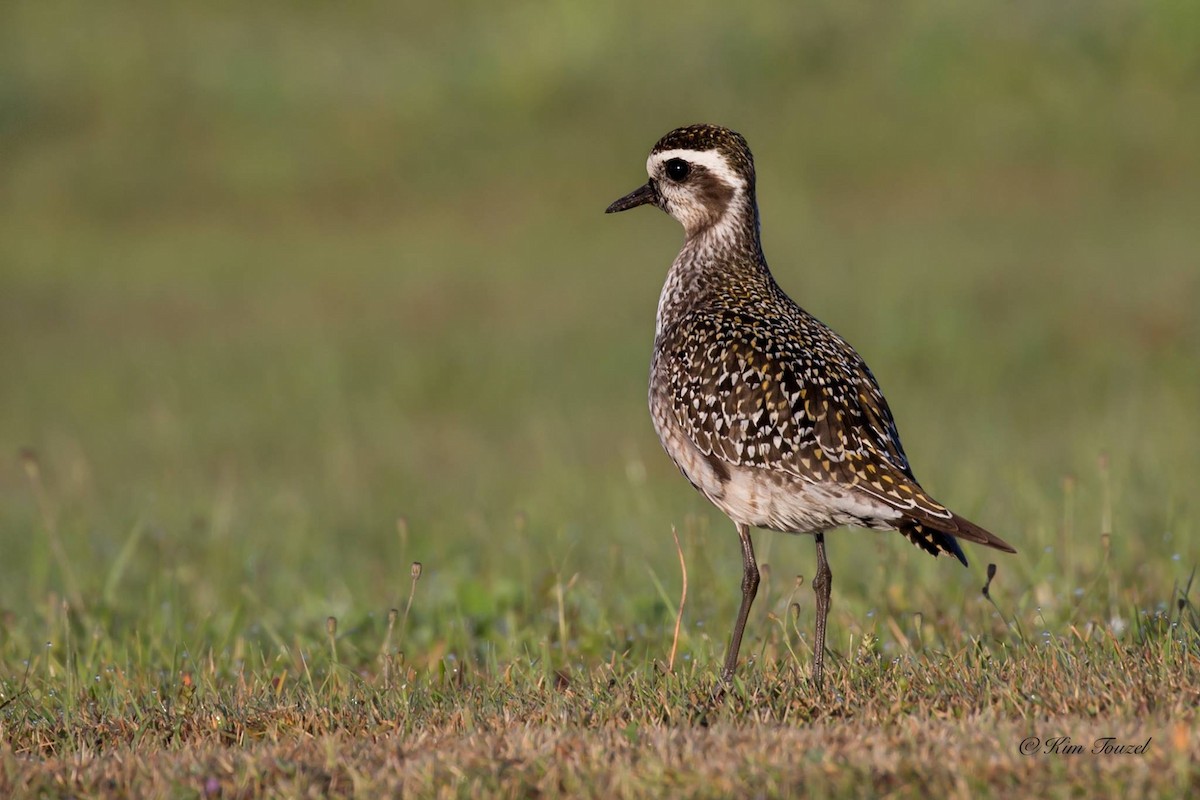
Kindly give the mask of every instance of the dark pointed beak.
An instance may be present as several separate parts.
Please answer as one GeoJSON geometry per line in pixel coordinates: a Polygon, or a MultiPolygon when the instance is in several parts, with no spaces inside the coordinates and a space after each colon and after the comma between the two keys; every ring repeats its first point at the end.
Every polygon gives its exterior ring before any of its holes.
{"type": "Polygon", "coordinates": [[[607,208],[605,213],[615,213],[646,204],[658,204],[658,195],[653,182],[649,182],[634,191],[615,201],[607,208]]]}

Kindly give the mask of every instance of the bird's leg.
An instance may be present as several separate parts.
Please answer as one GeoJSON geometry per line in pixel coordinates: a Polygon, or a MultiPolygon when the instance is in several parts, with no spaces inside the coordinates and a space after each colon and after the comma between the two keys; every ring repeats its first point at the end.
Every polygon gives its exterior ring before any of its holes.
{"type": "Polygon", "coordinates": [[[760,578],[748,525],[737,524],[737,531],[741,541],[743,562],[742,599],[728,649],[721,680],[726,684],[730,683],[736,669],[741,642],[748,615],[759,585],[760,578]]]}
{"type": "Polygon", "coordinates": [[[816,687],[820,689],[823,681],[825,648],[826,626],[830,602],[832,574],[826,559],[824,533],[815,534],[817,554],[817,564],[816,573],[812,584],[816,597],[816,636],[814,646],[813,680],[816,687]]]}

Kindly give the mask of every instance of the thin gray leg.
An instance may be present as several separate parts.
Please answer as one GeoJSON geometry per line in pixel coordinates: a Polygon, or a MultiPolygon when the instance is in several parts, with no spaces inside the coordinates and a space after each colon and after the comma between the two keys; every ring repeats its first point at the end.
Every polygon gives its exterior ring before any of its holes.
{"type": "Polygon", "coordinates": [[[742,599],[729,645],[722,675],[723,682],[727,683],[731,681],[736,669],[741,642],[748,615],[759,585],[760,578],[752,543],[749,526],[738,524],[737,531],[741,541],[743,561],[742,599]]]}
{"type": "Polygon", "coordinates": [[[826,630],[826,626],[830,603],[832,574],[826,559],[824,533],[815,534],[817,554],[817,565],[816,574],[812,584],[816,597],[816,635],[814,646],[813,680],[816,687],[820,689],[823,682],[826,630]]]}

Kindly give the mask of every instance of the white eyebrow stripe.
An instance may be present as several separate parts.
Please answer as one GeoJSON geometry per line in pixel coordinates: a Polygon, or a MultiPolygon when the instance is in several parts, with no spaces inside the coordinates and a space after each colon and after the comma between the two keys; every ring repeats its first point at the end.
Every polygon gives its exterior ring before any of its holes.
{"type": "Polygon", "coordinates": [[[704,167],[712,173],[737,190],[743,190],[747,187],[745,180],[732,170],[726,157],[714,150],[702,151],[683,149],[674,149],[650,154],[647,163],[647,171],[650,176],[654,176],[657,172],[655,167],[675,157],[704,167]]]}

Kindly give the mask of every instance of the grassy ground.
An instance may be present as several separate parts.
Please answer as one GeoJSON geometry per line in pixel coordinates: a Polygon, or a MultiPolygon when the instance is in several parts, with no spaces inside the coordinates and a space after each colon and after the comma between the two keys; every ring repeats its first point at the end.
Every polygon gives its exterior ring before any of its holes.
{"type": "Polygon", "coordinates": [[[896,795],[1178,795],[1200,792],[1200,622],[1190,577],[1199,560],[1200,401],[1200,150],[1200,14],[1187,2],[1019,5],[822,3],[699,10],[688,4],[493,4],[215,7],[10,3],[0,13],[0,795],[56,796],[455,795],[896,795]],[[603,218],[605,205],[641,182],[644,153],[666,129],[702,119],[742,129],[757,153],[767,252],[782,286],[861,349],[888,393],[919,477],[937,496],[1019,547],[1016,558],[970,550],[971,569],[928,558],[898,537],[844,530],[831,535],[833,685],[822,695],[809,688],[812,542],[757,533],[765,580],[751,619],[740,684],[718,700],[713,682],[737,602],[741,563],[731,525],[695,495],[661,453],[647,420],[644,385],[657,292],[681,234],[656,211],[603,218]],[[671,529],[678,529],[689,585],[674,670],[667,669],[682,580],[671,529]],[[1097,737],[1144,748],[1144,753],[1090,754],[1097,737]],[[987,561],[999,565],[988,598],[981,594],[987,561]]]}

